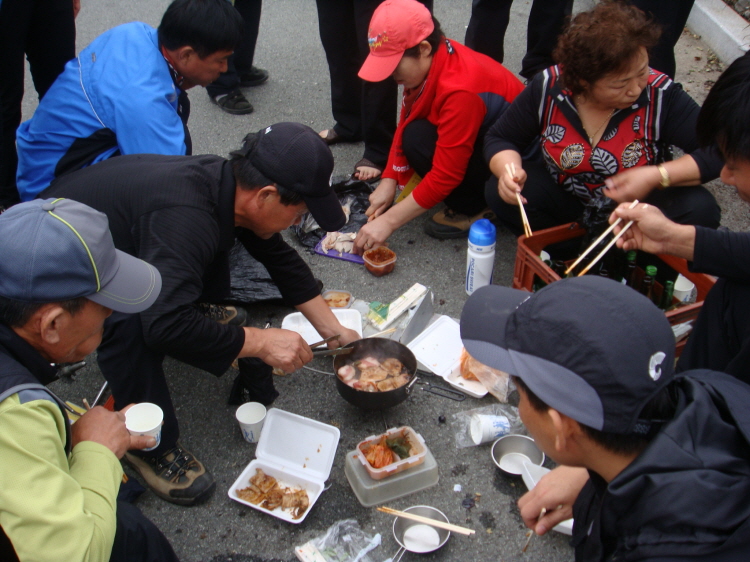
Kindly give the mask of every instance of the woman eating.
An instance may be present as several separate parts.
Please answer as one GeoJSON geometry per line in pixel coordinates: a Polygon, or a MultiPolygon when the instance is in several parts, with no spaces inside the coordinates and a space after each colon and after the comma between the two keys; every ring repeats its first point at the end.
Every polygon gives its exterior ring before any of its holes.
{"type": "Polygon", "coordinates": [[[382,180],[371,196],[367,214],[370,220],[360,231],[355,242],[355,251],[359,253],[382,244],[394,231],[442,201],[448,206],[426,222],[426,232],[436,238],[454,238],[466,236],[472,222],[488,214],[483,185],[491,175],[483,157],[483,135],[522,89],[521,82],[500,64],[445,37],[437,23],[424,5],[414,0],[386,0],[374,12],[368,33],[370,53],[358,75],[365,80],[374,82],[392,78],[405,88],[400,118],[382,180]],[[393,205],[398,187],[403,190],[397,203],[393,205]]]}
{"type": "Polygon", "coordinates": [[[486,199],[500,220],[515,233],[522,232],[517,193],[521,196],[533,231],[578,220],[587,206],[594,208],[604,218],[618,203],[639,200],[657,206],[674,222],[718,228],[721,212],[714,198],[700,183],[717,178],[723,164],[716,152],[699,149],[695,128],[699,107],[670,77],[648,68],[648,49],[656,44],[661,30],[637,8],[606,0],[590,11],[577,14],[561,36],[554,54],[558,64],[540,73],[491,128],[485,140],[485,155],[496,178],[487,182],[486,199]],[[542,159],[522,161],[521,154],[537,146],[542,159]],[[671,145],[681,148],[685,155],[672,161],[671,145]]]}

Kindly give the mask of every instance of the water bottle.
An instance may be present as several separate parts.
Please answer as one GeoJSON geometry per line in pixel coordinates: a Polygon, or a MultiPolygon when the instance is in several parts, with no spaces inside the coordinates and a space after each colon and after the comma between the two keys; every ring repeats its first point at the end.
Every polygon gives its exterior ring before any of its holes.
{"type": "Polygon", "coordinates": [[[496,227],[487,219],[480,219],[472,224],[469,234],[465,290],[469,296],[477,289],[483,286],[491,284],[493,275],[496,239],[496,227]]]}

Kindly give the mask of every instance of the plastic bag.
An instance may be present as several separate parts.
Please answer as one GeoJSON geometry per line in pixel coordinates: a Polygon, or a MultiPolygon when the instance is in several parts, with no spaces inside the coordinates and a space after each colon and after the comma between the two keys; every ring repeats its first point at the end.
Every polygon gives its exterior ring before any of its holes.
{"type": "Polygon", "coordinates": [[[468,380],[477,380],[500,402],[507,403],[509,391],[508,389],[510,376],[506,373],[489,367],[481,363],[469,355],[465,349],[462,349],[460,361],[460,369],[461,375],[468,380]]]}
{"type": "Polygon", "coordinates": [[[324,535],[317,537],[294,549],[298,559],[304,562],[321,559],[312,557],[317,554],[321,555],[326,562],[375,562],[369,553],[381,544],[381,534],[370,536],[360,529],[358,522],[354,519],[345,519],[337,522],[328,529],[324,535]]]}
{"type": "MultiPolygon", "coordinates": [[[[349,220],[338,232],[358,232],[367,221],[366,211],[369,206],[369,197],[373,190],[372,186],[365,182],[352,179],[348,176],[337,178],[332,186],[337,195],[342,206],[349,208],[349,220]]],[[[300,242],[311,249],[327,234],[318,225],[310,213],[306,213],[299,224],[292,227],[300,242]]]]}
{"type": "Polygon", "coordinates": [[[471,436],[471,418],[476,414],[482,415],[505,416],[510,423],[510,429],[508,434],[526,434],[526,430],[521,421],[516,408],[507,404],[492,404],[492,405],[453,414],[455,433],[455,440],[457,448],[464,448],[476,445],[471,436]]]}
{"type": "Polygon", "coordinates": [[[229,256],[230,276],[230,293],[229,300],[240,304],[280,299],[283,297],[265,267],[251,256],[240,242],[236,240],[229,256]]]}

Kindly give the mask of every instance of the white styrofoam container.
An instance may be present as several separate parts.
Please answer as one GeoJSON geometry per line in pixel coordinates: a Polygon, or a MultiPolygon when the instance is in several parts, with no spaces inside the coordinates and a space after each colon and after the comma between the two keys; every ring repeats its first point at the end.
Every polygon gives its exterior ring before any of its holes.
{"type": "MultiPolygon", "coordinates": [[[[293,331],[299,333],[308,344],[312,344],[324,339],[304,316],[299,311],[286,316],[282,322],[281,328],[293,331]]],[[[359,311],[352,309],[330,309],[344,327],[354,330],[362,337],[362,317],[359,311]]]]}
{"type": "Polygon", "coordinates": [[[323,490],[324,484],[330,474],[340,435],[338,428],[311,419],[278,409],[273,408],[268,411],[262,432],[256,450],[256,459],[250,462],[230,488],[228,494],[231,499],[291,523],[297,524],[302,522],[313,507],[323,490]],[[278,508],[272,511],[251,503],[238,497],[237,490],[248,487],[250,480],[256,473],[256,468],[277,479],[280,486],[306,489],[309,500],[309,508],[298,520],[293,519],[290,512],[278,508]]]}
{"type": "Polygon", "coordinates": [[[460,336],[460,324],[448,316],[442,315],[406,346],[412,351],[419,362],[427,369],[446,380],[453,387],[475,398],[482,398],[489,392],[480,382],[467,380],[460,376],[460,358],[463,345],[460,336]]]}

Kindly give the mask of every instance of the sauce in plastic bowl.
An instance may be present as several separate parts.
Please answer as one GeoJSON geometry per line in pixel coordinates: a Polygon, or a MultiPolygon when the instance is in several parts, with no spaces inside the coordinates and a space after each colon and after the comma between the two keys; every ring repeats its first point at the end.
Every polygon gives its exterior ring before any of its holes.
{"type": "Polygon", "coordinates": [[[379,277],[389,273],[394,270],[396,259],[396,253],[384,246],[381,246],[376,248],[368,250],[363,254],[366,269],[372,274],[379,277]]]}

